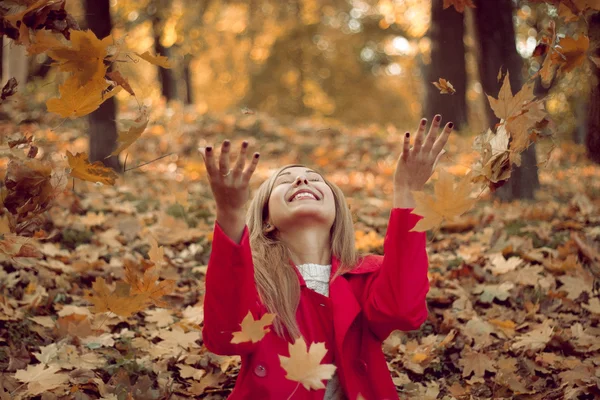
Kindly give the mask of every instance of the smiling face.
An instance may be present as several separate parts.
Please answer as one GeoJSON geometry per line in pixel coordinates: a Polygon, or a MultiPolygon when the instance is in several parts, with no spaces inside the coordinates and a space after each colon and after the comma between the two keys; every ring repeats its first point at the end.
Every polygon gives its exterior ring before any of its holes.
{"type": "Polygon", "coordinates": [[[335,219],[336,209],[333,192],[321,175],[303,166],[286,168],[277,176],[268,202],[269,214],[269,222],[280,230],[285,230],[294,225],[313,224],[320,224],[330,229],[335,219]]]}

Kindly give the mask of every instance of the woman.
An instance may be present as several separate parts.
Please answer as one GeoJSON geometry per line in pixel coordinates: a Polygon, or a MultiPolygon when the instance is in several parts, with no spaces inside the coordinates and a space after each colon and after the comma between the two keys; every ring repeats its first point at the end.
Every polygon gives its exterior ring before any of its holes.
{"type": "Polygon", "coordinates": [[[442,116],[436,115],[428,134],[424,137],[427,121],[422,119],[417,131],[414,146],[410,148],[408,131],[394,174],[393,205],[384,244],[384,256],[371,255],[359,256],[354,247],[353,221],[342,191],[319,173],[300,165],[283,166],[261,185],[250,205],[247,216],[244,207],[249,198],[249,181],[258,164],[259,154],[255,153],[249,166],[245,168],[248,143],[244,141],[234,167],[229,166],[230,142],[224,141],[218,163],[210,146],[203,153],[210,183],[217,207],[211,255],[206,275],[203,338],[206,348],[217,354],[241,356],[242,366],[230,399],[356,399],[361,397],[368,400],[397,399],[397,394],[381,348],[382,341],[394,330],[413,330],[419,328],[428,316],[425,297],[428,292],[426,238],[425,232],[409,232],[421,217],[410,213],[415,205],[410,190],[421,190],[432,174],[454,124],[448,123],[438,137],[442,116]],[[325,383],[327,389],[309,390],[285,377],[286,373],[280,364],[279,355],[289,356],[288,345],[301,336],[308,344],[324,342],[327,352],[321,363],[337,365],[336,374],[325,383]],[[260,342],[232,344],[232,333],[240,330],[240,323],[249,310],[256,321],[267,312],[276,314],[272,329],[260,342]]]}

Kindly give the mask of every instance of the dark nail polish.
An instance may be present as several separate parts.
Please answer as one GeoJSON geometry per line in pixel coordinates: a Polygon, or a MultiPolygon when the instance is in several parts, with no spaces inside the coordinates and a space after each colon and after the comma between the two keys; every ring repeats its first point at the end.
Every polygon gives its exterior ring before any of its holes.
{"type": "Polygon", "coordinates": [[[421,122],[421,124],[422,126],[426,124],[427,122],[427,120],[426,119],[422,119],[421,122]]]}
{"type": "Polygon", "coordinates": [[[408,138],[410,137],[410,133],[408,132],[406,132],[405,137],[408,138]]]}
{"type": "Polygon", "coordinates": [[[255,158],[259,158],[260,156],[260,154],[255,154],[255,158]]]}
{"type": "Polygon", "coordinates": [[[243,142],[242,145],[243,148],[247,148],[248,146],[248,142],[243,142]]]}
{"type": "Polygon", "coordinates": [[[435,121],[438,122],[441,120],[441,116],[440,115],[436,115],[435,117],[435,121]]]}
{"type": "Polygon", "coordinates": [[[231,143],[227,140],[224,141],[224,146],[229,146],[230,144],[231,143]]]}
{"type": "Polygon", "coordinates": [[[212,147],[211,146],[207,146],[206,148],[206,152],[210,152],[212,149],[212,147]]]}
{"type": "Polygon", "coordinates": [[[452,129],[454,125],[451,121],[448,125],[449,128],[452,129]]]}

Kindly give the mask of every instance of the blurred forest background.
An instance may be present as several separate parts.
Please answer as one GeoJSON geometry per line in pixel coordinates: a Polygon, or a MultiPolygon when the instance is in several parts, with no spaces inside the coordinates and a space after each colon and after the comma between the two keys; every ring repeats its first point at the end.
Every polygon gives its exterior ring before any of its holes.
{"type": "MultiPolygon", "coordinates": [[[[439,112],[463,131],[478,132],[490,126],[485,92],[495,96],[500,86],[494,79],[501,67],[515,72],[512,77],[517,88],[540,69],[543,58],[532,56],[538,41],[558,12],[557,4],[519,0],[481,1],[476,9],[468,7],[464,13],[457,12],[454,7],[442,8],[442,0],[293,0],[284,2],[263,0],[233,1],[199,0],[73,0],[66,3],[67,10],[83,28],[90,27],[101,38],[111,32],[115,38],[123,38],[129,48],[141,52],[149,50],[168,57],[174,67],[170,69],[132,63],[120,65],[140,101],[149,106],[177,102],[194,108],[198,115],[247,108],[280,117],[306,116],[339,120],[346,124],[391,124],[413,127],[421,116],[429,118],[439,112]],[[457,91],[454,95],[441,96],[431,82],[440,78],[448,79],[457,91]]],[[[536,95],[548,94],[545,104],[555,124],[559,138],[583,143],[586,136],[591,76],[589,65],[553,81],[549,87],[536,86],[536,95]]],[[[56,73],[49,66],[51,60],[44,54],[26,58],[24,48],[11,46],[6,36],[3,48],[3,85],[9,77],[17,75],[22,86],[39,100],[53,96],[56,73]]],[[[586,22],[583,18],[576,22],[556,26],[559,36],[581,31],[586,22]]],[[[127,102],[128,94],[122,92],[116,99],[121,103],[127,102]]]]}

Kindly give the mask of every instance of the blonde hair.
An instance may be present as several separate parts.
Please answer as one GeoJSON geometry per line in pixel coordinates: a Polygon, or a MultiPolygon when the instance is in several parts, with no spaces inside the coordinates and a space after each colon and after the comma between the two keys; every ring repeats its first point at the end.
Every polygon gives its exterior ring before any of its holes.
{"type": "MultiPolygon", "coordinates": [[[[258,292],[263,302],[271,313],[277,314],[274,323],[275,332],[282,337],[287,333],[293,340],[301,335],[296,319],[296,312],[300,299],[300,287],[297,275],[290,263],[290,254],[285,244],[277,239],[272,233],[265,234],[264,227],[269,215],[268,203],[277,177],[284,169],[304,165],[292,164],[278,169],[271,177],[261,184],[250,204],[247,217],[254,268],[255,279],[258,292]]],[[[331,228],[330,241],[332,254],[341,262],[332,280],[354,268],[359,258],[356,250],[352,215],[341,190],[338,186],[328,180],[321,174],[324,181],[332,190],[336,209],[334,222],[331,228]]]]}

